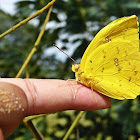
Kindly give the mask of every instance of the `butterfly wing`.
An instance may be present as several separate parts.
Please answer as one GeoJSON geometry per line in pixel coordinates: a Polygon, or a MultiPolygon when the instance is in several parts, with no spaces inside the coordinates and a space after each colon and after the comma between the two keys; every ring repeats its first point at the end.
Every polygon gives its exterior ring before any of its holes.
{"type": "Polygon", "coordinates": [[[118,99],[132,99],[136,97],[136,96],[140,94],[140,57],[139,46],[138,23],[137,18],[134,14],[134,16],[121,18],[113,22],[100,31],[95,38],[91,43],[87,49],[81,61],[80,66],[79,75],[81,74],[83,78],[82,79],[82,83],[86,85],[90,84],[91,88],[96,90],[101,93],[107,96],[118,99]],[[88,83],[86,82],[88,81],[83,79],[89,79],[88,83]]]}
{"type": "Polygon", "coordinates": [[[86,79],[90,79],[91,84],[91,88],[92,88],[105,95],[113,98],[120,99],[132,99],[136,97],[136,96],[140,94],[140,56],[139,47],[134,45],[134,44],[129,41],[123,41],[117,42],[113,41],[115,42],[110,42],[107,46],[107,44],[102,45],[91,54],[90,55],[87,60],[85,64],[86,69],[84,71],[84,75],[86,79]]]}
{"type": "Polygon", "coordinates": [[[131,40],[131,42],[135,42],[136,45],[139,45],[138,36],[138,17],[137,19],[136,15],[133,15],[129,17],[124,17],[116,20],[112,22],[105,27],[101,30],[100,31],[94,38],[89,45],[84,54],[81,61],[80,65],[81,69],[84,69],[85,65],[85,61],[86,61],[88,56],[98,47],[102,45],[110,42],[111,41],[117,41],[121,39],[124,40],[131,40]]]}

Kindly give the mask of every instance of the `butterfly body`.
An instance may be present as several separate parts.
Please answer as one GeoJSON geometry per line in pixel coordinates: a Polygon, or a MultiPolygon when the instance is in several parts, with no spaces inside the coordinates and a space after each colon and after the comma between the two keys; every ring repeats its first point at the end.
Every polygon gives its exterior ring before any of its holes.
{"type": "Polygon", "coordinates": [[[77,81],[107,96],[117,99],[133,99],[137,97],[140,93],[140,58],[139,45],[138,24],[138,20],[137,18],[134,14],[133,16],[121,18],[117,20],[114,21],[101,30],[95,37],[88,47],[83,56],[80,64],[78,66],[77,64],[72,66],[72,70],[75,72],[76,80],[77,81]]]}

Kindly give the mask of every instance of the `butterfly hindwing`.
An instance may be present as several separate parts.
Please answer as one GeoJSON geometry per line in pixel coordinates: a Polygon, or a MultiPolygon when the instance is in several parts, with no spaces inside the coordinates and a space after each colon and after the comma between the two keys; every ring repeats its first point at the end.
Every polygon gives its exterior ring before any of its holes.
{"type": "Polygon", "coordinates": [[[128,41],[127,42],[123,41],[118,43],[118,42],[113,41],[115,42],[110,42],[110,46],[106,44],[102,45],[102,49],[100,48],[96,49],[88,58],[85,64],[86,69],[83,71],[86,79],[91,79],[91,82],[94,89],[98,91],[103,93],[105,95],[116,98],[120,99],[129,98],[135,98],[138,93],[139,95],[140,87],[137,83],[140,83],[140,77],[135,76],[140,73],[140,54],[138,46],[136,46],[132,43],[128,41]],[[96,55],[96,57],[92,57],[96,55]],[[105,91],[101,91],[101,89],[103,90],[105,91]],[[132,93],[134,92],[135,94],[132,93]]]}

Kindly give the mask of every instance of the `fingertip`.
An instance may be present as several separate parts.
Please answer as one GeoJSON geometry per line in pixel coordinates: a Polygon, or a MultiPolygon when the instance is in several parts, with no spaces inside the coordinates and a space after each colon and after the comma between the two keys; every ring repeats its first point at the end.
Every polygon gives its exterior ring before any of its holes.
{"type": "MultiPolygon", "coordinates": [[[[72,109],[79,110],[87,111],[96,110],[108,108],[111,106],[111,99],[108,97],[95,91],[93,91],[89,88],[79,83],[78,84],[78,88],[80,85],[80,87],[77,91],[75,100],[74,98],[71,103],[72,109]]],[[[74,88],[76,88],[75,85],[74,88]]]]}

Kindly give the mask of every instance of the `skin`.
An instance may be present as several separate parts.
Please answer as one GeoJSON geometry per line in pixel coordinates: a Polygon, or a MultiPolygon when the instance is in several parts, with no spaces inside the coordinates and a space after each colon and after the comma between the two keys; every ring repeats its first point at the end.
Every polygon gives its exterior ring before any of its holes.
{"type": "Polygon", "coordinates": [[[0,140],[3,140],[7,138],[17,127],[26,116],[33,115],[42,114],[53,113],[68,110],[73,110],[86,111],[97,110],[106,108],[110,107],[111,103],[111,102],[110,98],[103,95],[86,87],[81,84],[77,83],[74,81],[55,80],[43,79],[29,79],[7,78],[1,78],[0,81],[0,117],[0,131],[0,140]],[[8,107],[7,102],[11,105],[12,103],[12,106],[8,107]],[[4,103],[4,101],[6,95],[6,99],[4,103]],[[18,101],[15,99],[19,99],[18,101]]]}

